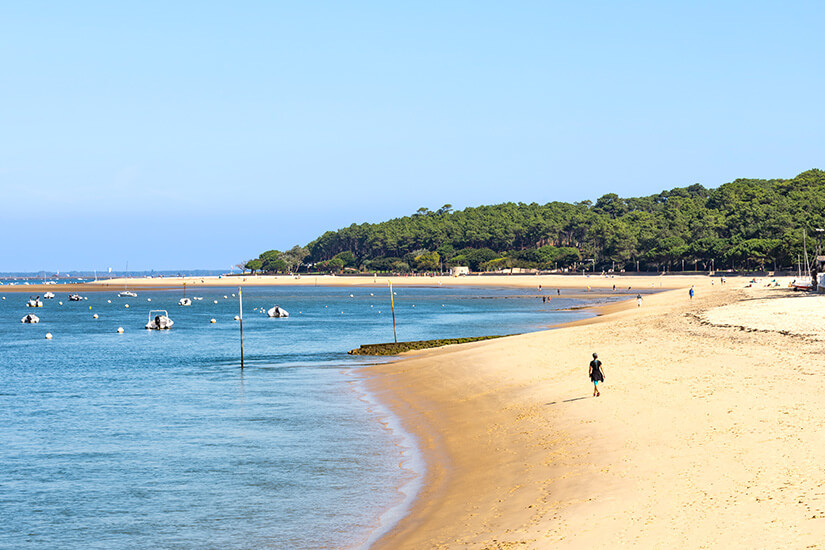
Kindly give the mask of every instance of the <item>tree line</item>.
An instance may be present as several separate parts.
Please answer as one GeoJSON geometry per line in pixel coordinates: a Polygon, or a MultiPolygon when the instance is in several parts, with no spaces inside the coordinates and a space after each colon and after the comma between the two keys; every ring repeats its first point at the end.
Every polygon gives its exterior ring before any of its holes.
{"type": "Polygon", "coordinates": [[[422,208],[412,215],[377,223],[358,224],[325,233],[304,247],[297,246],[287,252],[268,251],[242,265],[247,270],[271,272],[321,271],[432,272],[463,264],[474,271],[490,271],[515,267],[544,269],[643,270],[713,269],[760,270],[794,267],[803,251],[803,234],[816,238],[818,229],[825,228],[825,172],[814,168],[788,180],[738,179],[712,190],[696,184],[643,197],[623,198],[612,192],[594,202],[508,203],[455,210],[448,204],[434,211],[422,208]]]}

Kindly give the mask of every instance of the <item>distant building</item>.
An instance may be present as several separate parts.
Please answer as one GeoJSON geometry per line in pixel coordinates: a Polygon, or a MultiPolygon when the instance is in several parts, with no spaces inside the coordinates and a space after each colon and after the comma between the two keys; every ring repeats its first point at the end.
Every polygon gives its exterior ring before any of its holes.
{"type": "Polygon", "coordinates": [[[450,275],[454,277],[470,275],[470,271],[469,267],[465,266],[455,266],[450,268],[450,275]]]}

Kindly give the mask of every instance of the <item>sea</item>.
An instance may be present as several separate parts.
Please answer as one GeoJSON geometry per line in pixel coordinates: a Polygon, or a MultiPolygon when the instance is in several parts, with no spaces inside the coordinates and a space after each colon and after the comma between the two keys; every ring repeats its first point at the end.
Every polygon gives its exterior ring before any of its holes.
{"type": "MultiPolygon", "coordinates": [[[[0,290],[0,497],[0,549],[317,549],[366,548],[398,519],[413,500],[424,469],[411,435],[403,432],[397,418],[368,392],[357,369],[382,360],[347,355],[361,344],[393,341],[390,290],[385,286],[351,288],[329,287],[243,288],[243,335],[244,369],[240,369],[240,308],[238,287],[196,289],[191,307],[178,306],[182,290],[137,291],[138,297],[118,297],[116,291],[87,292],[79,302],[71,302],[63,285],[51,286],[56,295],[40,308],[25,307],[29,294],[0,290]],[[144,329],[152,310],[166,310],[175,325],[165,332],[144,329]],[[269,318],[263,312],[277,304],[291,313],[288,318],[269,318]],[[38,324],[20,323],[28,312],[41,318],[38,324]]],[[[582,306],[614,300],[621,296],[566,297],[564,291],[545,304],[535,289],[445,287],[394,287],[398,341],[520,333],[593,315],[582,306]]]]}

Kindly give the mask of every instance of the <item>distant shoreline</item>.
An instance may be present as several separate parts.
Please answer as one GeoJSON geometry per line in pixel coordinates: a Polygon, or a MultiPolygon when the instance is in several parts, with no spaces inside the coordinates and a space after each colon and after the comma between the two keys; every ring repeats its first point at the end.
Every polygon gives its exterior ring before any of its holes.
{"type": "Polygon", "coordinates": [[[65,292],[120,291],[127,287],[131,290],[181,289],[184,285],[189,289],[219,287],[312,286],[351,287],[366,287],[387,286],[388,282],[400,287],[444,286],[496,287],[501,288],[541,288],[549,297],[551,289],[571,289],[597,291],[611,291],[614,283],[618,290],[626,290],[628,286],[637,290],[666,290],[680,288],[719,277],[710,277],[704,271],[694,275],[658,275],[618,274],[605,276],[599,275],[473,275],[456,277],[446,276],[335,276],[331,275],[313,276],[270,275],[209,277],[118,278],[80,283],[55,284],[5,285],[0,286],[0,292],[65,292]]]}

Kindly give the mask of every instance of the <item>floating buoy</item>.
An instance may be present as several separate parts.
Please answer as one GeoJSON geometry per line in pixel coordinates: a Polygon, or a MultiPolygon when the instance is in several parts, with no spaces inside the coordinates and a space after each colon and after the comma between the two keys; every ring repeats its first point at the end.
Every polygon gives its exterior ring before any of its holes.
{"type": "Polygon", "coordinates": [[[216,300],[214,300],[214,304],[218,304],[218,301],[216,300]]]}
{"type": "Polygon", "coordinates": [[[225,294],[223,297],[224,299],[228,299],[228,298],[225,294]]]}
{"type": "Polygon", "coordinates": [[[147,302],[151,302],[151,298],[147,298],[147,302]]]}
{"type": "Polygon", "coordinates": [[[413,309],[415,306],[416,305],[412,305],[413,309]]]}
{"type": "Polygon", "coordinates": [[[45,338],[46,339],[51,340],[53,337],[51,333],[46,333],[45,338]]]}
{"type": "Polygon", "coordinates": [[[117,332],[117,333],[121,334],[124,333],[124,329],[122,327],[118,327],[117,332]]]}
{"type": "Polygon", "coordinates": [[[236,297],[235,296],[234,292],[233,294],[231,294],[232,297],[236,297]]]}
{"type": "Polygon", "coordinates": [[[123,307],[128,308],[130,307],[129,304],[124,304],[126,305],[123,307]]]}
{"type": "Polygon", "coordinates": [[[372,308],[375,306],[373,305],[369,306],[372,308]]]}
{"type": "Polygon", "coordinates": [[[88,298],[86,297],[82,298],[85,300],[88,300],[88,298]]]}
{"type": "Polygon", "coordinates": [[[5,300],[7,298],[4,296],[3,295],[2,300],[5,300]]]}
{"type": "Polygon", "coordinates": [[[235,321],[239,321],[240,318],[238,318],[240,317],[236,315],[234,318],[235,321]]]}
{"type": "Polygon", "coordinates": [[[89,306],[89,310],[93,309],[92,308],[92,306],[89,306]]]}
{"type": "Polygon", "coordinates": [[[349,295],[351,298],[355,296],[352,294],[349,295]]]}
{"type": "Polygon", "coordinates": [[[98,317],[98,314],[94,313],[96,314],[93,314],[93,318],[96,319],[98,319],[99,315],[98,317]]]}
{"type": "MultiPolygon", "coordinates": [[[[60,301],[57,303],[62,306],[64,304],[62,303],[64,302],[60,301]]],[[[5,299],[4,297],[3,299],[5,299]]]]}
{"type": "Polygon", "coordinates": [[[374,296],[374,294],[372,293],[370,293],[370,296],[374,296]]]}
{"type": "Polygon", "coordinates": [[[111,300],[107,300],[107,303],[111,304],[111,300]]]}
{"type": "Polygon", "coordinates": [[[216,323],[216,319],[212,318],[210,321],[210,323],[214,323],[212,324],[216,323]]]}

